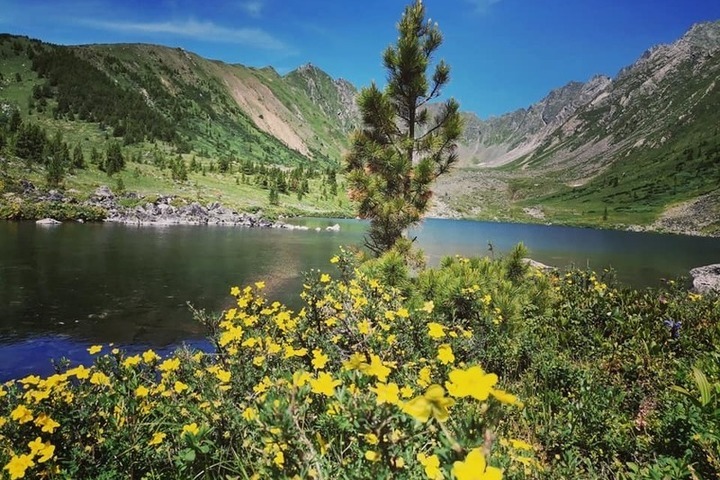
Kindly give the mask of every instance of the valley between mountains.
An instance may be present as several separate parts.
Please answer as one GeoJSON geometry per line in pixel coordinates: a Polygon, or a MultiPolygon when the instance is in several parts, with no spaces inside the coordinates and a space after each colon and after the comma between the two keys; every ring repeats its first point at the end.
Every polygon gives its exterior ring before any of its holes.
{"type": "MultiPolygon", "coordinates": [[[[355,100],[359,87],[308,64],[282,76],[271,67],[253,68],[206,59],[182,49],[140,44],[61,46],[7,34],[0,36],[0,213],[5,218],[32,218],[53,210],[43,199],[51,188],[63,190],[61,197],[81,205],[103,184],[120,194],[130,193],[119,201],[129,207],[170,195],[178,202],[221,203],[238,210],[269,215],[303,215],[352,216],[354,211],[345,193],[342,158],[349,145],[348,135],[361,124],[355,100]],[[33,151],[24,147],[31,125],[43,131],[35,137],[40,153],[54,146],[71,160],[78,154],[83,161],[65,169],[58,184],[49,185],[46,166],[27,158],[33,151]],[[110,145],[120,145],[124,166],[109,176],[104,162],[110,145]],[[27,182],[42,192],[28,197],[27,182]]],[[[720,235],[720,20],[696,25],[672,44],[653,46],[615,76],[598,75],[585,82],[569,82],[529,107],[485,120],[464,112],[465,128],[459,147],[460,159],[454,170],[435,185],[432,216],[503,221],[534,222],[710,235],[720,235]]]]}

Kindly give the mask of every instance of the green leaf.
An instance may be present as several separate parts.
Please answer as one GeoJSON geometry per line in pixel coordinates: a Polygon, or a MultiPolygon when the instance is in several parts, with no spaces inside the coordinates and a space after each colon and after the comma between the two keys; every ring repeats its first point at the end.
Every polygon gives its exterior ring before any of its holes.
{"type": "Polygon", "coordinates": [[[185,449],[181,451],[180,450],[179,455],[180,459],[184,462],[189,463],[193,462],[196,458],[196,454],[194,450],[190,449],[185,449]]]}
{"type": "Polygon", "coordinates": [[[708,405],[712,399],[712,388],[706,377],[703,372],[696,367],[693,367],[693,376],[700,393],[700,403],[704,406],[708,405]]]}

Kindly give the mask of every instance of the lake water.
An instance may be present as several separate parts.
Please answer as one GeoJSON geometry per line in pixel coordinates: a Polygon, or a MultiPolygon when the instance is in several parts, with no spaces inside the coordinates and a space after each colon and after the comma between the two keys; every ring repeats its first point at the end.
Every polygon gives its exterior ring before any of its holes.
{"type": "MultiPolygon", "coordinates": [[[[193,320],[186,303],[217,313],[230,305],[229,287],[265,280],[267,296],[297,307],[303,272],[313,268],[333,272],[329,259],[340,245],[361,245],[366,224],[353,220],[301,219],[294,222],[324,229],[320,232],[197,226],[137,227],[112,224],[85,224],[67,223],[57,226],[39,226],[29,222],[0,222],[0,382],[32,373],[48,374],[52,369],[50,359],[66,357],[75,362],[90,362],[86,349],[91,343],[114,344],[135,352],[151,347],[158,351],[168,351],[183,343],[206,348],[203,328],[193,320]],[[340,232],[326,232],[323,227],[339,222],[340,232]]],[[[487,255],[490,242],[497,256],[523,241],[537,261],[562,268],[572,265],[596,269],[613,267],[622,281],[637,288],[658,285],[662,279],[686,275],[691,267],[720,262],[720,239],[531,225],[429,219],[412,232],[433,266],[445,255],[487,255]]]]}

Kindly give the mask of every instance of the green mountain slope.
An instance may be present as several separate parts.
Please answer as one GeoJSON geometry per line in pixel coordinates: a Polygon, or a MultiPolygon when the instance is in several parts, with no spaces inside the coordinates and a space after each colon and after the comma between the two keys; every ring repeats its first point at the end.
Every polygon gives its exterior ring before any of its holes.
{"type": "MultiPolygon", "coordinates": [[[[685,224],[681,230],[708,233],[720,231],[720,146],[720,21],[696,25],[674,44],[652,47],[634,64],[624,69],[613,79],[598,75],[586,83],[573,82],[552,92],[544,99],[528,108],[487,120],[468,115],[466,134],[463,140],[464,168],[458,174],[466,179],[466,188],[459,191],[444,185],[440,189],[445,203],[467,214],[481,217],[510,215],[520,219],[535,219],[581,224],[616,226],[638,224],[673,229],[664,220],[665,211],[686,204],[685,213],[699,217],[685,224]],[[486,181],[481,175],[500,181],[504,185],[490,201],[495,207],[485,209],[477,192],[486,181]],[[699,198],[703,200],[701,212],[692,207],[699,198]]],[[[456,185],[455,178],[446,181],[456,185]]]]}
{"type": "Polygon", "coordinates": [[[334,180],[349,132],[354,126],[354,87],[345,81],[333,79],[316,69],[301,68],[283,77],[271,68],[257,69],[208,60],[181,49],[135,44],[73,46],[56,46],[23,37],[0,34],[0,193],[19,194],[22,179],[50,189],[50,158],[60,157],[62,173],[59,187],[77,191],[80,199],[88,196],[100,184],[118,185],[143,195],[172,194],[195,200],[220,200],[241,209],[264,209],[272,213],[350,214],[349,204],[334,180]],[[114,143],[119,143],[128,161],[123,171],[110,177],[104,171],[104,155],[114,143]],[[72,165],[70,151],[78,150],[89,161],[77,169],[72,165]],[[21,127],[11,125],[15,116],[21,127]]]}
{"type": "MultiPolygon", "coordinates": [[[[129,144],[147,140],[163,140],[176,145],[185,151],[193,150],[208,155],[228,155],[267,163],[295,165],[313,162],[319,165],[337,164],[347,143],[347,133],[354,125],[354,89],[349,83],[335,80],[316,69],[301,68],[283,77],[270,68],[258,69],[208,60],[186,51],[153,45],[131,44],[66,47],[5,35],[1,41],[8,46],[4,54],[31,83],[25,85],[35,89],[31,110],[65,120],[104,123],[113,129],[112,133],[129,144]],[[337,122],[338,114],[346,117],[346,122],[337,122]]],[[[23,93],[4,89],[2,97],[22,110],[29,104],[23,93]]],[[[3,75],[13,75],[15,69],[3,62],[3,75]]]]}

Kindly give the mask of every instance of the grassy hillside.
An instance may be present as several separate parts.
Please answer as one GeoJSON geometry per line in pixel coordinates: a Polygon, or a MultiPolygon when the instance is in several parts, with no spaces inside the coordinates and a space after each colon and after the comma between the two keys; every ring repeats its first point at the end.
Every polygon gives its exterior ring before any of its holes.
{"type": "Polygon", "coordinates": [[[100,184],[137,193],[145,199],[169,194],[200,202],[220,201],[239,210],[262,210],[268,214],[350,215],[351,207],[334,178],[346,140],[344,131],[329,124],[304,90],[296,86],[300,74],[287,81],[269,68],[260,70],[208,61],[182,50],[146,45],[125,45],[74,47],[59,47],[24,38],[4,35],[0,39],[0,147],[4,160],[0,165],[1,191],[7,194],[1,202],[17,201],[21,190],[20,180],[25,179],[42,188],[62,188],[78,201],[88,197],[100,184]],[[48,179],[54,138],[66,152],[81,151],[86,164],[76,169],[68,161],[62,165],[62,182],[51,185],[48,179]],[[125,169],[108,176],[101,165],[109,146],[118,143],[126,160],[125,169]],[[18,142],[25,128],[40,128],[36,159],[24,158],[18,142]],[[304,154],[260,127],[281,129],[288,138],[311,139],[303,146],[304,154]],[[265,93],[256,110],[240,108],[242,101],[260,91],[265,93]],[[304,187],[289,177],[302,169],[304,187]],[[274,115],[275,126],[263,125],[263,118],[274,115]],[[313,118],[315,123],[305,124],[300,118],[313,118]],[[270,203],[272,189],[279,195],[270,203]],[[297,118],[287,112],[293,105],[297,118]]]}

